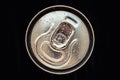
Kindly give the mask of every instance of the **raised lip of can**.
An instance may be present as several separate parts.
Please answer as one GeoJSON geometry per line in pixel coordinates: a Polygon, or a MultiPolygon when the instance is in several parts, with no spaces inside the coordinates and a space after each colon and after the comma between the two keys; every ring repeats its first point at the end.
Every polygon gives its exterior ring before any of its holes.
{"type": "MultiPolygon", "coordinates": [[[[90,22],[85,15],[78,10],[72,7],[65,5],[52,5],[54,6],[50,6],[40,11],[33,17],[28,26],[25,34],[25,44],[27,51],[28,54],[31,59],[36,66],[37,66],[41,69],[49,73],[60,75],[64,74],[68,74],[73,72],[79,69],[80,68],[87,62],[91,55],[92,54],[95,42],[95,36],[93,28],[90,22]],[[81,14],[81,17],[88,23],[86,24],[90,26],[89,27],[88,32],[91,32],[89,35],[91,34],[92,36],[93,37],[89,40],[93,39],[92,40],[92,44],[90,40],[90,42],[89,47],[89,48],[86,54],[87,56],[84,57],[80,64],[74,65],[76,66],[69,69],[71,70],[67,69],[69,70],[66,69],[65,71],[58,71],[57,73],[57,70],[49,68],[43,65],[43,66],[42,68],[40,65],[39,67],[38,61],[38,60],[34,57],[36,56],[32,56],[30,51],[28,47],[29,43],[28,45],[28,37],[31,37],[29,36],[28,35],[29,29],[33,21],[40,13],[44,11],[52,8],[57,8],[55,7],[60,7],[67,8],[73,10],[79,14],[80,16],[81,14]],[[49,69],[50,69],[52,70],[48,70],[44,68],[43,67],[45,67],[49,69]],[[37,61],[35,61],[36,59],[37,61]],[[90,31],[89,30],[90,28],[90,31]]],[[[83,19],[82,21],[84,22],[83,19]]],[[[86,27],[88,28],[87,25],[86,27]]]]}

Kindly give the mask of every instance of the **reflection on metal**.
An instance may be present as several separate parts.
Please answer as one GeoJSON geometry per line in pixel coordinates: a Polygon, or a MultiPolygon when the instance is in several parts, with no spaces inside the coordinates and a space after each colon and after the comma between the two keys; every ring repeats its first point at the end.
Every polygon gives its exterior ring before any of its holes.
{"type": "Polygon", "coordinates": [[[71,7],[63,5],[56,5],[44,9],[37,14],[31,21],[27,29],[25,38],[26,46],[28,53],[33,62],[40,68],[50,73],[57,74],[65,74],[70,73],[78,69],[84,65],[90,56],[92,52],[94,45],[94,33],[91,25],[87,18],[79,11],[71,7]]]}

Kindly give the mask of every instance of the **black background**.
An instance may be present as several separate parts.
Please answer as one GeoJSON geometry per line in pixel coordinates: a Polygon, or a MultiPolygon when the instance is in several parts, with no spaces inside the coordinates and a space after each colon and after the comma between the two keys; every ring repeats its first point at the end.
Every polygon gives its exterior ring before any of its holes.
{"type": "Polygon", "coordinates": [[[110,19],[114,18],[111,16],[113,15],[112,13],[114,10],[114,8],[111,8],[112,4],[111,6],[110,1],[108,2],[103,1],[105,0],[31,0],[21,1],[15,0],[17,1],[10,2],[8,6],[7,5],[8,13],[7,11],[8,20],[7,33],[7,47],[8,49],[6,50],[9,55],[10,60],[7,60],[7,67],[9,74],[12,74],[11,78],[12,77],[13,78],[17,77],[17,79],[37,80],[96,80],[100,79],[104,80],[105,78],[110,77],[112,69],[111,66],[110,58],[112,51],[106,51],[110,49],[110,48],[106,46],[111,46],[112,43],[109,41],[107,41],[107,38],[111,37],[112,35],[111,31],[110,31],[113,25],[110,19]],[[45,8],[54,5],[58,5],[56,4],[63,5],[67,5],[75,8],[79,10],[84,14],[86,15],[86,16],[90,21],[93,27],[95,35],[95,45],[92,56],[90,58],[86,64],[83,67],[76,71],[70,74],[62,75],[55,75],[45,72],[40,69],[32,62],[27,53],[25,46],[25,33],[28,25],[30,21],[34,16],[36,14],[41,10],[45,8]]]}

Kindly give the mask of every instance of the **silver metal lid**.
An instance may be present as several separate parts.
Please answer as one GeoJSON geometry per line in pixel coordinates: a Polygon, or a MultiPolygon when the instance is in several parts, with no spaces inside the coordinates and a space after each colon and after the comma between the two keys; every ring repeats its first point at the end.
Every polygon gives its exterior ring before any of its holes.
{"type": "Polygon", "coordinates": [[[29,24],[27,29],[25,38],[26,46],[28,53],[33,62],[40,68],[50,73],[57,74],[66,74],[75,71],[83,66],[89,58],[92,52],[94,45],[94,33],[91,25],[88,19],[79,11],[71,7],[63,5],[54,5],[56,6],[51,6],[47,8],[44,9],[34,16],[30,23],[29,24]]]}

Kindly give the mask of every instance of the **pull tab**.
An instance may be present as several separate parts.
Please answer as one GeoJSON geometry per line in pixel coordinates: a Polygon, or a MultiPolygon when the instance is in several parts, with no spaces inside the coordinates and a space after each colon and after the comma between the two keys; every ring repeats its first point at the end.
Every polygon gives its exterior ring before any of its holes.
{"type": "Polygon", "coordinates": [[[71,39],[75,32],[75,27],[79,26],[77,25],[77,21],[72,18],[68,16],[64,18],[66,19],[64,20],[58,25],[56,29],[53,33],[52,37],[51,38],[51,44],[53,48],[54,46],[54,48],[59,50],[64,49],[65,49],[71,40],[71,39]]]}
{"type": "Polygon", "coordinates": [[[65,21],[66,22],[70,23],[70,24],[76,28],[77,26],[78,28],[78,22],[74,19],[72,17],[66,16],[65,21]]]}

